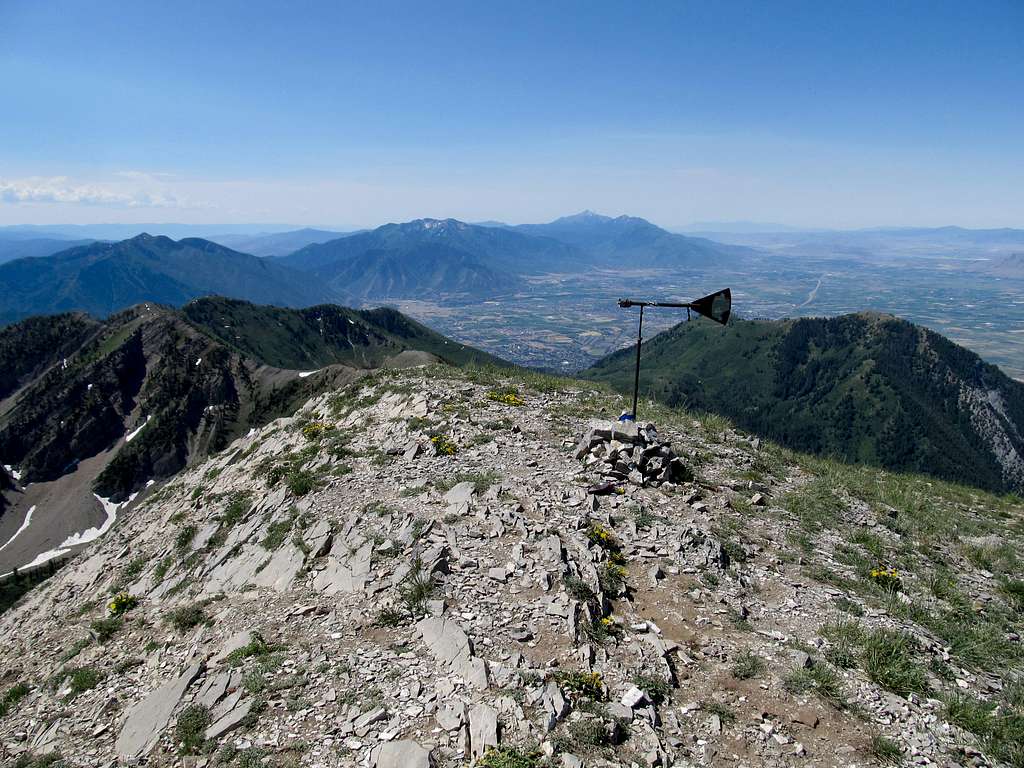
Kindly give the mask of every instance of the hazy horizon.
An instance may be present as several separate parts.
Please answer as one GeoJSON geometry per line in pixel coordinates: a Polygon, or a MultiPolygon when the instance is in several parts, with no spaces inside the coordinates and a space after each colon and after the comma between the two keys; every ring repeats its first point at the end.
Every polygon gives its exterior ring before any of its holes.
{"type": "MultiPolygon", "coordinates": [[[[139,234],[152,228],[194,229],[208,231],[211,235],[246,234],[254,235],[282,233],[306,229],[329,231],[345,234],[372,229],[388,224],[394,224],[421,219],[454,219],[481,226],[535,224],[575,215],[568,212],[542,221],[504,221],[496,219],[477,221],[467,221],[454,216],[417,216],[412,219],[382,221],[362,227],[344,224],[263,222],[251,221],[199,223],[185,220],[145,221],[47,222],[41,223],[16,222],[0,223],[0,230],[38,229],[43,237],[49,229],[54,233],[75,228],[90,230],[105,228],[138,228],[139,234]]],[[[807,227],[777,222],[756,223],[745,220],[693,222],[683,224],[671,224],[651,221],[667,231],[683,234],[700,233],[727,234],[761,234],[854,233],[859,232],[868,233],[875,230],[954,229],[975,230],[1024,230],[1024,226],[964,227],[953,222],[926,228],[912,225],[888,225],[844,228],[834,227],[807,227]]],[[[611,213],[593,212],[608,217],[627,216],[651,220],[637,213],[611,213]]]]}

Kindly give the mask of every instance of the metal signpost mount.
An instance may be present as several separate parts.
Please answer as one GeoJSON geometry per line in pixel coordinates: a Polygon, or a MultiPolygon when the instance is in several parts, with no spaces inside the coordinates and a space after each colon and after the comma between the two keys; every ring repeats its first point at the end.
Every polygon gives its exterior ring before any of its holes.
{"type": "Polygon", "coordinates": [[[718,323],[724,325],[728,322],[731,312],[731,291],[728,287],[719,291],[687,303],[660,302],[626,299],[618,299],[618,305],[622,308],[640,307],[632,412],[620,418],[635,421],[637,412],[641,353],[643,316],[645,307],[686,308],[688,321],[691,310],[718,323]]]}

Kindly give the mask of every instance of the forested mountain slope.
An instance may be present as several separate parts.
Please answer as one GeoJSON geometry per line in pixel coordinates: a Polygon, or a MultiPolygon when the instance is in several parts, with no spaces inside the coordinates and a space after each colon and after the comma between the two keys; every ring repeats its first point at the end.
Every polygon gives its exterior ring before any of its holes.
{"type": "MultiPolygon", "coordinates": [[[[797,449],[902,470],[919,471],[992,489],[1024,489],[1024,385],[939,334],[889,316],[864,313],[839,317],[754,322],[735,319],[725,328],[703,321],[682,324],[644,343],[641,393],[675,405],[725,414],[745,428],[797,449]]],[[[624,391],[632,389],[635,350],[627,348],[602,359],[583,375],[606,382],[624,391]]]]}

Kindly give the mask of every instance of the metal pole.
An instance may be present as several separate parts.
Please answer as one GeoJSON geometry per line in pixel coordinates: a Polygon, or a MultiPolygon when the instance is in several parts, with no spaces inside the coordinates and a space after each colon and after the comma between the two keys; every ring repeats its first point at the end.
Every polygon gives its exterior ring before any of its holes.
{"type": "Polygon", "coordinates": [[[638,392],[640,369],[642,334],[642,328],[644,309],[644,305],[641,304],[638,331],[637,349],[633,399],[632,414],[633,421],[636,422],[637,418],[638,392]]]}

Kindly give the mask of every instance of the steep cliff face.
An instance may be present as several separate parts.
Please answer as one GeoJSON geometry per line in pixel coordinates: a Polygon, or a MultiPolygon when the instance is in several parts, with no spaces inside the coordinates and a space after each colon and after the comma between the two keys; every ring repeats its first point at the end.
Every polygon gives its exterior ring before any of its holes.
{"type": "Polygon", "coordinates": [[[0,672],[8,690],[0,717],[0,760],[27,762],[54,752],[73,765],[207,760],[216,765],[412,767],[713,766],[722,754],[749,765],[882,765],[905,754],[934,765],[1014,765],[1021,751],[1019,678],[1021,502],[944,482],[812,459],[741,434],[722,419],[651,408],[655,424],[626,425],[598,420],[621,411],[623,398],[585,385],[513,371],[485,372],[434,366],[377,372],[313,395],[295,414],[253,429],[161,485],[113,508],[117,520],[106,534],[0,617],[0,672]]]}
{"type": "Polygon", "coordinates": [[[241,394],[252,385],[249,368],[240,358],[190,328],[173,313],[151,306],[143,306],[114,316],[82,346],[23,388],[17,401],[0,424],[0,444],[5,461],[19,468],[22,484],[51,481],[75,469],[78,463],[121,443],[123,455],[141,457],[140,472],[107,474],[98,488],[101,494],[124,496],[152,477],[166,477],[184,467],[191,447],[222,448],[235,426],[241,394]]]}

